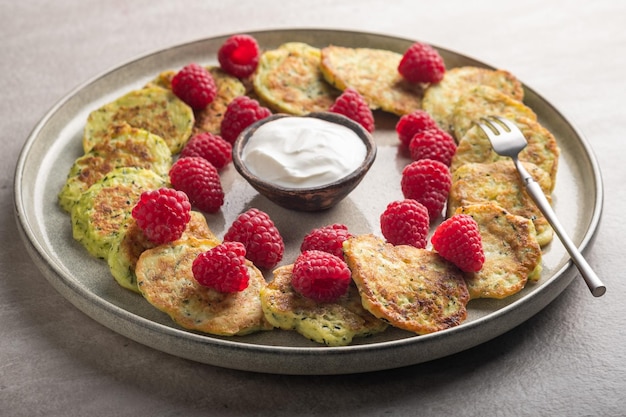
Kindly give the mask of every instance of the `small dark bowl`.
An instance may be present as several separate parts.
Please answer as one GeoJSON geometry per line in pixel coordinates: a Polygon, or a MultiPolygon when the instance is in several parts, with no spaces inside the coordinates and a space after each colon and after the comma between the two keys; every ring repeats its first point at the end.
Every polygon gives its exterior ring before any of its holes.
{"type": "Polygon", "coordinates": [[[331,208],[347,196],[362,180],[375,160],[377,149],[373,137],[359,124],[340,114],[328,112],[316,112],[303,116],[294,116],[283,114],[276,114],[252,124],[241,133],[233,146],[233,162],[236,169],[258,192],[280,206],[293,210],[304,211],[318,211],[331,208]],[[251,173],[241,158],[242,152],[248,141],[261,125],[283,117],[312,117],[339,124],[353,130],[366,146],[366,155],[361,165],[352,172],[336,181],[320,186],[308,188],[288,188],[268,182],[251,173]]]}

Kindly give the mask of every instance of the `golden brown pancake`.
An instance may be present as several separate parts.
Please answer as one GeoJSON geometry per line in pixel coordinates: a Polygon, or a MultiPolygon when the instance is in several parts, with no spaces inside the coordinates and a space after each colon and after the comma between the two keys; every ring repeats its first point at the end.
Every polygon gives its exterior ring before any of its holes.
{"type": "Polygon", "coordinates": [[[452,115],[456,103],[461,96],[478,85],[484,85],[495,88],[505,94],[518,101],[523,101],[524,91],[521,82],[509,72],[504,70],[492,70],[484,68],[469,66],[450,68],[445,73],[442,81],[428,86],[425,91],[422,103],[423,109],[431,115],[442,129],[452,131],[452,115]]]}
{"type": "Polygon", "coordinates": [[[423,93],[424,85],[417,83],[410,83],[402,78],[397,69],[402,55],[392,51],[367,48],[350,48],[330,45],[322,49],[321,56],[321,70],[325,79],[331,84],[340,90],[344,90],[349,87],[353,88],[363,96],[372,109],[379,109],[399,115],[408,114],[420,108],[423,93]]]}
{"type": "Polygon", "coordinates": [[[254,91],[262,101],[274,111],[297,115],[303,115],[313,112],[328,110],[340,92],[325,81],[320,69],[320,50],[304,43],[296,42],[292,42],[284,44],[273,50],[265,51],[261,56],[253,80],[254,91]]]}
{"type": "Polygon", "coordinates": [[[212,240],[189,238],[144,251],[137,262],[136,271],[138,288],[146,300],[155,307],[169,315],[175,323],[186,329],[223,336],[242,335],[273,328],[265,320],[259,297],[260,290],[266,285],[263,275],[251,262],[247,262],[249,277],[249,285],[244,291],[232,293],[222,293],[198,283],[193,276],[192,263],[198,255],[216,246],[217,242],[212,240]]]}
{"type": "MultiPolygon", "coordinates": [[[[108,258],[108,263],[111,273],[118,284],[127,289],[137,292],[139,292],[135,271],[136,264],[140,256],[145,250],[153,248],[157,246],[147,238],[137,224],[134,218],[130,217],[126,222],[119,234],[119,238],[112,243],[108,258]]],[[[209,227],[203,214],[196,211],[191,211],[191,218],[179,240],[185,240],[190,237],[214,241],[216,245],[220,243],[209,227]]]]}
{"type": "MultiPolygon", "coordinates": [[[[549,224],[526,191],[512,161],[506,159],[491,163],[471,163],[460,166],[452,175],[452,183],[449,194],[447,208],[447,217],[453,215],[459,207],[474,204],[491,202],[495,203],[511,213],[522,216],[533,221],[537,234],[537,240],[542,247],[552,240],[553,231],[549,224]]],[[[550,202],[550,192],[551,180],[547,173],[533,164],[524,162],[524,165],[535,180],[540,186],[550,202]]]]}
{"type": "Polygon", "coordinates": [[[502,208],[493,203],[486,203],[460,207],[456,210],[456,214],[460,213],[470,215],[478,224],[485,256],[485,261],[481,270],[474,273],[465,273],[466,282],[471,298],[490,298],[501,299],[517,293],[524,288],[528,280],[536,280],[540,277],[542,252],[536,238],[536,232],[532,221],[521,216],[511,214],[502,208]]]}
{"type": "Polygon", "coordinates": [[[511,97],[497,89],[485,85],[481,85],[473,88],[458,98],[453,110],[451,128],[451,132],[458,142],[475,123],[479,121],[481,117],[490,116],[499,116],[512,119],[520,117],[525,117],[532,120],[537,120],[536,114],[527,106],[521,101],[511,97]]]}
{"type": "MultiPolygon", "coordinates": [[[[519,154],[519,160],[534,164],[548,173],[551,179],[550,192],[554,189],[558,167],[558,161],[560,150],[554,136],[544,127],[536,121],[523,117],[510,120],[519,127],[527,140],[528,144],[519,154]]],[[[498,155],[493,149],[489,140],[481,128],[474,124],[467,132],[459,142],[456,152],[452,160],[450,169],[452,173],[460,166],[467,163],[487,163],[509,158],[498,155]]]]}
{"type": "Polygon", "coordinates": [[[118,239],[121,229],[131,214],[132,209],[143,191],[160,188],[166,185],[165,179],[151,170],[132,167],[125,167],[113,170],[91,186],[72,207],[71,214],[73,237],[82,244],[94,256],[107,259],[113,242],[118,239]]]}
{"type": "Polygon", "coordinates": [[[345,258],[352,272],[353,279],[361,295],[363,306],[375,316],[399,328],[419,334],[427,334],[459,325],[467,316],[466,306],[469,300],[469,295],[462,272],[435,252],[406,245],[394,246],[373,235],[369,234],[353,237],[345,241],[343,246],[345,258]]]}
{"type": "Polygon", "coordinates": [[[72,206],[88,188],[114,169],[125,167],[136,167],[150,169],[159,175],[166,176],[171,168],[172,160],[171,153],[166,143],[161,138],[142,129],[134,128],[126,123],[113,125],[102,140],[96,143],[90,151],[76,160],[70,169],[66,182],[59,195],[59,203],[63,209],[69,212],[72,206]]]}
{"type": "Polygon", "coordinates": [[[294,330],[310,340],[330,346],[343,346],[349,344],[356,337],[364,337],[386,330],[387,324],[377,319],[363,308],[359,294],[354,284],[350,285],[348,293],[335,302],[329,303],[318,303],[297,293],[291,286],[291,280],[293,265],[288,265],[277,268],[274,272],[274,278],[267,286],[261,290],[261,300],[266,319],[274,326],[286,330],[294,330]]]}
{"type": "Polygon", "coordinates": [[[104,105],[90,113],[84,130],[83,141],[84,152],[89,152],[96,143],[102,140],[111,125],[125,122],[134,127],[143,129],[159,136],[166,142],[172,154],[178,153],[186,143],[192,131],[194,123],[194,115],[192,109],[169,90],[156,86],[151,86],[130,92],[109,103],[104,105]]]}

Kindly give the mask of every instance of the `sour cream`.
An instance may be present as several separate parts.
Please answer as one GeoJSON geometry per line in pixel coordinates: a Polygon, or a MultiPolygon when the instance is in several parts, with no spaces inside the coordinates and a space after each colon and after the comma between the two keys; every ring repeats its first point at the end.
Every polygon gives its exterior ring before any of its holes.
{"type": "Polygon", "coordinates": [[[284,117],[266,123],[260,126],[249,139],[242,151],[242,160],[250,172],[268,182],[287,188],[306,188],[322,186],[331,183],[348,175],[362,164],[366,155],[366,146],[354,131],[342,125],[311,117],[284,117]]]}

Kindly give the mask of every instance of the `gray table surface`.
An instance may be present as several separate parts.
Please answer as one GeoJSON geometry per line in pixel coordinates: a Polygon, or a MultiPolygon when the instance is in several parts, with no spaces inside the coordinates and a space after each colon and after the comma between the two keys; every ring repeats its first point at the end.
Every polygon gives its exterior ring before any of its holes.
{"type": "Polygon", "coordinates": [[[294,2],[240,0],[236,2],[143,0],[21,1],[0,0],[0,146],[0,415],[7,416],[150,416],[199,415],[432,415],[493,416],[526,415],[579,416],[588,415],[617,416],[626,414],[626,354],[624,261],[626,196],[623,182],[626,174],[623,151],[626,80],[626,2],[607,0],[583,2],[533,0],[524,2],[478,1],[381,1],[377,0],[294,2]],[[596,240],[585,255],[609,288],[604,298],[593,298],[578,278],[553,302],[531,319],[500,337],[456,355],[405,368],[360,375],[303,377],[248,373],[200,364],[156,351],[118,335],[86,316],[57,293],[34,266],[19,239],[13,212],[13,180],[16,161],[29,132],[54,103],[82,82],[136,56],[200,38],[261,29],[302,27],[359,30],[424,40],[509,70],[553,103],[588,139],[602,168],[605,190],[605,209],[596,240]]]}

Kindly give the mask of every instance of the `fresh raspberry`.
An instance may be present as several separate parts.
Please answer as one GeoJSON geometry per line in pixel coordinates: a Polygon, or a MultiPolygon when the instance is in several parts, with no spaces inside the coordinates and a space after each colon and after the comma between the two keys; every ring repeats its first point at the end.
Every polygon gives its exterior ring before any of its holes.
{"type": "Polygon", "coordinates": [[[339,224],[334,224],[311,230],[304,238],[300,248],[301,252],[312,250],[317,250],[327,252],[339,257],[343,257],[343,251],[342,246],[343,242],[352,236],[348,231],[347,225],[339,224]]]}
{"type": "Polygon", "coordinates": [[[312,250],[304,252],[298,256],[293,267],[291,283],[295,291],[305,297],[321,303],[335,301],[347,292],[349,286],[351,281],[351,272],[344,260],[332,254],[322,251],[312,250]]]}
{"type": "Polygon", "coordinates": [[[175,189],[185,192],[194,206],[202,211],[212,213],[217,212],[224,203],[224,192],[220,180],[219,174],[216,168],[209,162],[203,158],[199,157],[187,157],[179,159],[174,163],[169,172],[170,182],[175,189]]]}
{"type": "Polygon", "coordinates": [[[439,128],[432,128],[416,133],[408,146],[412,160],[429,159],[439,161],[449,167],[453,157],[456,152],[456,143],[451,135],[439,128]]]}
{"type": "Polygon", "coordinates": [[[219,136],[208,132],[203,132],[195,135],[190,138],[181,152],[179,157],[202,157],[211,163],[216,169],[221,170],[232,160],[232,145],[228,142],[224,140],[219,136]]]}
{"type": "Polygon", "coordinates": [[[481,237],[478,225],[474,219],[470,216],[465,214],[456,214],[443,222],[436,228],[431,239],[434,249],[444,258],[453,263],[461,270],[467,272],[477,272],[482,268],[485,258],[481,237]]]}
{"type": "Polygon", "coordinates": [[[354,88],[346,88],[336,99],[329,109],[329,111],[343,115],[358,123],[369,132],[372,133],[375,129],[373,113],[364,98],[354,88]]]}
{"type": "Polygon", "coordinates": [[[425,248],[427,243],[427,238],[429,231],[429,216],[427,208],[423,204],[411,199],[406,199],[390,203],[380,217],[380,222],[382,234],[388,242],[394,245],[410,245],[419,248],[425,248]]]}
{"type": "Polygon", "coordinates": [[[269,109],[260,105],[256,100],[246,96],[238,96],[229,103],[221,123],[221,135],[223,139],[232,144],[234,143],[240,133],[247,127],[257,121],[272,115],[269,109]]]}
{"type": "Polygon", "coordinates": [[[252,208],[237,217],[224,236],[224,241],[235,241],[240,242],[245,246],[247,254],[247,258],[251,261],[258,267],[266,269],[270,269],[277,265],[282,259],[284,252],[284,243],[281,235],[273,222],[267,214],[256,208],[252,208]]]}
{"type": "Polygon", "coordinates": [[[195,63],[191,63],[183,68],[172,78],[171,87],[174,94],[191,107],[196,110],[204,109],[207,105],[213,101],[217,93],[217,88],[214,79],[207,69],[195,63]]]}
{"type": "Polygon", "coordinates": [[[408,148],[411,140],[418,132],[428,129],[437,128],[438,126],[435,120],[431,116],[430,114],[423,110],[415,110],[414,112],[401,116],[396,125],[395,129],[401,144],[408,148]]]}
{"type": "Polygon", "coordinates": [[[451,185],[451,175],[447,166],[441,162],[428,159],[421,159],[423,160],[414,161],[405,167],[402,172],[401,187],[404,197],[410,199],[416,200],[424,205],[428,210],[430,220],[432,221],[440,215],[446,202],[451,185]]]}
{"type": "Polygon", "coordinates": [[[222,69],[231,75],[240,78],[245,78],[252,74],[256,69],[260,55],[259,47],[257,41],[251,36],[244,34],[238,34],[230,37],[224,42],[218,51],[218,60],[222,69]]]}
{"type": "Polygon", "coordinates": [[[238,242],[225,242],[198,255],[194,260],[192,264],[192,272],[194,277],[198,283],[224,293],[232,293],[242,291],[248,287],[249,281],[248,269],[245,263],[246,259],[245,257],[246,253],[244,246],[238,242]]]}
{"type": "Polygon", "coordinates": [[[161,188],[159,189],[146,191],[142,193],[139,200],[133,208],[131,214],[146,237],[153,243],[160,244],[171,242],[180,238],[191,218],[190,214],[191,206],[187,196],[184,192],[179,191],[169,188],[161,188]]]}
{"type": "Polygon", "coordinates": [[[440,55],[434,48],[427,44],[417,42],[410,46],[403,56],[399,64],[398,69],[399,73],[409,82],[422,83],[438,83],[443,79],[445,72],[445,64],[443,59],[440,55]]]}

